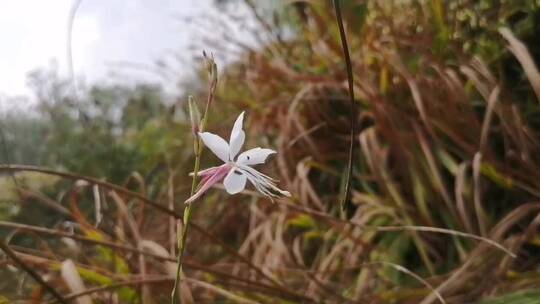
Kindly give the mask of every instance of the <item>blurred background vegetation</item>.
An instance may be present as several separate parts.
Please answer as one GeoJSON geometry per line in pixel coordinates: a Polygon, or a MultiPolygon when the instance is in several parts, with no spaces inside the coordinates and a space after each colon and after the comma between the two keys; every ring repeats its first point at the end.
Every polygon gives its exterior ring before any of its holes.
{"type": "MultiPolygon", "coordinates": [[[[440,303],[439,295],[448,303],[540,303],[540,75],[534,65],[540,61],[540,0],[473,1],[465,0],[341,0],[351,54],[359,125],[350,209],[342,213],[339,203],[348,151],[349,112],[345,66],[332,4],[326,1],[219,1],[215,3],[224,7],[241,2],[254,22],[237,19],[239,26],[253,27],[247,40],[258,42],[253,47],[210,29],[223,27],[219,20],[203,19],[207,30],[200,30],[206,51],[237,53],[234,62],[218,63],[220,74],[216,98],[211,108],[208,129],[225,137],[239,111],[247,110],[247,147],[265,146],[275,148],[279,154],[265,167],[293,197],[273,203],[251,191],[232,196],[215,189],[195,205],[194,228],[188,242],[182,300],[188,303],[440,303]],[[513,257],[488,242],[455,233],[436,233],[426,227],[449,229],[493,240],[517,255],[513,257]]],[[[182,84],[185,96],[166,96],[160,87],[147,83],[131,87],[112,84],[81,87],[76,95],[69,79],[62,79],[54,68],[33,72],[28,79],[38,103],[37,112],[4,111],[0,127],[0,163],[31,165],[77,174],[71,177],[36,172],[35,168],[0,169],[0,235],[15,252],[63,295],[77,297],[75,303],[166,303],[170,293],[174,266],[176,225],[174,217],[157,209],[141,197],[88,180],[84,176],[121,186],[181,215],[191,184],[188,176],[193,164],[193,139],[187,113],[187,95],[193,95],[202,108],[206,99],[207,80],[202,59],[197,78],[182,84]]],[[[6,257],[2,258],[0,293],[4,302],[30,300],[40,304],[51,296],[6,257]]],[[[217,161],[205,150],[203,168],[217,161]]]]}

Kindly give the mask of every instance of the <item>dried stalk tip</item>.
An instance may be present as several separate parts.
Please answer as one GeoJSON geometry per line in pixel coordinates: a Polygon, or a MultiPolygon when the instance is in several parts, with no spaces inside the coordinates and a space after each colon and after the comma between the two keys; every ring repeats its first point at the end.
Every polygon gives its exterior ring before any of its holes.
{"type": "Polygon", "coordinates": [[[213,70],[213,66],[215,65],[214,57],[212,53],[209,56],[204,50],[203,52],[203,56],[206,68],[208,73],[211,74],[213,70]]]}
{"type": "Polygon", "coordinates": [[[217,70],[217,66],[214,59],[214,55],[211,53],[209,57],[205,51],[203,51],[203,55],[207,71],[210,79],[211,79],[211,83],[217,83],[217,79],[218,75],[217,70]]]}

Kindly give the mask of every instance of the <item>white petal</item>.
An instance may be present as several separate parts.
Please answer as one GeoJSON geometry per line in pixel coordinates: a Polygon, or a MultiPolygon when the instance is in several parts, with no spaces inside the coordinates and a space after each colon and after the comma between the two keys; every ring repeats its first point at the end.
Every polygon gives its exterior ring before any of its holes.
{"type": "Polygon", "coordinates": [[[231,133],[229,142],[230,146],[230,159],[233,160],[234,158],[238,153],[241,149],[244,143],[245,137],[245,133],[242,128],[243,128],[244,111],[238,117],[235,122],[232,130],[231,133]]]}
{"type": "Polygon", "coordinates": [[[224,180],[224,184],[226,191],[230,194],[235,194],[240,192],[245,189],[246,181],[246,177],[240,170],[236,168],[232,168],[227,175],[224,180]]]}
{"type": "Polygon", "coordinates": [[[208,132],[199,133],[199,135],[205,145],[218,157],[225,162],[229,162],[229,146],[225,140],[219,136],[208,132]]]}
{"type": "Polygon", "coordinates": [[[237,163],[243,165],[252,165],[261,164],[265,162],[269,155],[274,154],[277,152],[271,149],[267,149],[258,147],[258,148],[251,149],[242,153],[238,156],[237,163]]]}

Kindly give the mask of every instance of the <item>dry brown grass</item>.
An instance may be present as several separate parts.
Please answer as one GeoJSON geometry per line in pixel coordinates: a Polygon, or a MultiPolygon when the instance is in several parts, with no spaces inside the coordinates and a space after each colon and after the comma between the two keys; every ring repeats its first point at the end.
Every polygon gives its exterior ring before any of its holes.
{"type": "MultiPolygon", "coordinates": [[[[288,7],[298,19],[301,33],[292,40],[274,39],[262,49],[252,49],[230,38],[224,49],[242,49],[242,59],[224,69],[210,117],[211,128],[229,126],[235,110],[249,108],[247,145],[264,144],[278,148],[274,169],[284,187],[294,195],[275,204],[251,191],[230,198],[217,190],[196,205],[185,263],[184,303],[224,302],[239,303],[472,303],[502,294],[539,287],[538,260],[540,134],[530,109],[539,105],[538,74],[532,57],[512,32],[504,28],[497,44],[507,45],[525,69],[529,95],[538,101],[522,100],[494,64],[463,50],[461,40],[450,35],[462,28],[451,24],[453,11],[438,0],[429,5],[367,0],[364,23],[349,4],[346,8],[346,28],[350,43],[360,131],[356,139],[360,147],[353,169],[351,209],[343,213],[339,207],[348,156],[349,113],[345,67],[334,18],[328,6],[314,1],[297,1],[288,7]]],[[[172,283],[171,270],[174,266],[176,225],[181,213],[168,209],[187,197],[187,168],[170,167],[166,184],[146,185],[140,178],[120,186],[71,174],[58,174],[74,182],[55,209],[75,223],[73,232],[0,222],[18,234],[73,240],[49,249],[42,240],[26,248],[11,246],[24,261],[50,276],[51,284],[68,294],[68,286],[57,273],[61,262],[71,257],[92,299],[110,300],[111,293],[125,303],[136,292],[145,304],[167,299],[172,283]],[[82,203],[101,206],[101,223],[88,217],[96,211],[80,211],[82,203]],[[148,189],[152,187],[153,199],[148,198],[148,189]],[[76,180],[87,180],[83,186],[76,180]]],[[[278,37],[273,24],[262,24],[264,35],[278,37]]],[[[0,170],[35,170],[31,168],[2,166],[0,170]]],[[[212,41],[213,35],[205,32],[204,41],[212,41]]],[[[513,56],[506,52],[500,62],[513,56]]]]}

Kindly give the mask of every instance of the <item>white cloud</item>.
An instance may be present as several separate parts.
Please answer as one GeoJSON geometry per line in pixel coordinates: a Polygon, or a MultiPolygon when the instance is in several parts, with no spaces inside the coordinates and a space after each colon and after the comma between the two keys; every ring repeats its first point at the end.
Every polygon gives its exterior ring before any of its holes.
{"type": "Polygon", "coordinates": [[[26,73],[35,67],[46,65],[52,58],[60,59],[65,53],[65,30],[70,4],[70,0],[41,1],[25,0],[9,0],[0,2],[0,91],[12,95],[26,93],[25,84],[26,73]]]}
{"type": "MultiPolygon", "coordinates": [[[[83,0],[77,12],[73,27],[72,52],[74,69],[77,76],[83,76],[90,82],[107,79],[112,69],[118,77],[113,79],[131,83],[142,80],[150,80],[160,81],[166,86],[174,86],[176,79],[164,79],[144,68],[137,68],[153,66],[156,61],[164,56],[176,55],[183,56],[173,69],[176,76],[186,74],[191,68],[188,64],[194,64],[189,46],[198,38],[192,24],[183,17],[194,17],[211,12],[220,14],[211,8],[213,0],[138,0],[122,1],[100,0],[83,0]],[[133,69],[116,63],[133,63],[133,69]]],[[[25,81],[27,73],[35,69],[49,67],[51,60],[56,60],[61,75],[67,75],[66,43],[68,18],[73,0],[0,0],[0,95],[30,95],[25,81]]]]}
{"type": "MultiPolygon", "coordinates": [[[[73,25],[71,47],[74,72],[78,75],[83,74],[92,80],[99,77],[99,73],[97,67],[99,64],[95,57],[95,51],[99,46],[101,35],[99,24],[97,19],[91,16],[83,15],[77,17],[73,25]]],[[[65,62],[65,63],[67,67],[67,62],[65,62]]]]}

